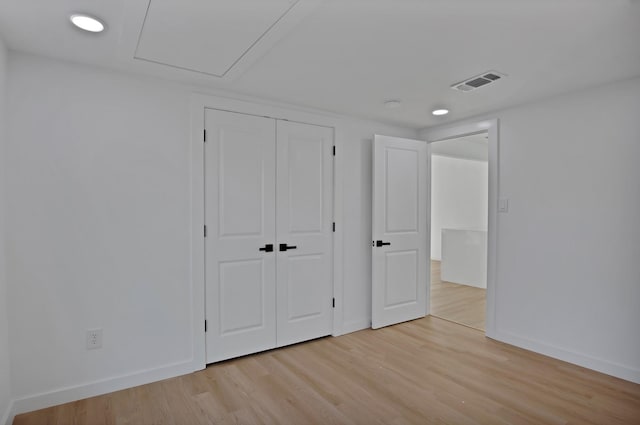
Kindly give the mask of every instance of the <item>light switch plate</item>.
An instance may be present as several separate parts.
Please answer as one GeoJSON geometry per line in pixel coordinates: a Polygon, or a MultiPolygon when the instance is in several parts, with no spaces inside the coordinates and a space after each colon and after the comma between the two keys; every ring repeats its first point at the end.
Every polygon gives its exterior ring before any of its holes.
{"type": "Polygon", "coordinates": [[[507,213],[509,209],[509,200],[506,198],[501,198],[500,200],[499,198],[498,212],[503,213],[507,213]]]}

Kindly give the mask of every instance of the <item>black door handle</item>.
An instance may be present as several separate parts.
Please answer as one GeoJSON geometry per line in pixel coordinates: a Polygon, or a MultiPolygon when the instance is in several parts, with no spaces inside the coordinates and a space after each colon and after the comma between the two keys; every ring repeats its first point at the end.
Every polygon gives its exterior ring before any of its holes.
{"type": "Polygon", "coordinates": [[[384,242],[381,240],[377,240],[376,243],[376,247],[380,247],[384,246],[391,245],[390,242],[384,242]]]}
{"type": "Polygon", "coordinates": [[[279,246],[279,250],[282,251],[286,251],[291,249],[295,249],[298,247],[296,246],[289,246],[285,243],[286,244],[280,244],[279,246]]]}
{"type": "Polygon", "coordinates": [[[267,244],[263,247],[258,249],[260,250],[258,251],[273,252],[274,249],[273,244],[267,244]]]}

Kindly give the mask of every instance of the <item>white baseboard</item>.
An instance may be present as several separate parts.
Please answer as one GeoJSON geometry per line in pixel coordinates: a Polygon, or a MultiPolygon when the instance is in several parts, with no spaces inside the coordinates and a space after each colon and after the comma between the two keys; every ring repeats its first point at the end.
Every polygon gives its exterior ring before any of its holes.
{"type": "Polygon", "coordinates": [[[344,323],[342,329],[342,335],[354,332],[365,329],[371,328],[371,322],[369,318],[344,323]]]}
{"type": "Polygon", "coordinates": [[[502,330],[497,330],[486,336],[493,339],[528,350],[583,367],[622,379],[632,382],[640,384],[640,370],[629,366],[619,364],[551,345],[535,340],[524,337],[502,330]]]}
{"type": "Polygon", "coordinates": [[[140,371],[132,374],[119,376],[84,384],[60,388],[52,391],[36,394],[14,400],[10,417],[11,421],[15,415],[87,398],[166,379],[190,373],[203,367],[196,367],[195,362],[191,361],[177,363],[157,368],[140,371]]]}
{"type": "Polygon", "coordinates": [[[15,415],[13,411],[14,409],[14,404],[13,400],[11,400],[8,405],[3,415],[0,419],[0,425],[11,425],[13,421],[15,415]]]}

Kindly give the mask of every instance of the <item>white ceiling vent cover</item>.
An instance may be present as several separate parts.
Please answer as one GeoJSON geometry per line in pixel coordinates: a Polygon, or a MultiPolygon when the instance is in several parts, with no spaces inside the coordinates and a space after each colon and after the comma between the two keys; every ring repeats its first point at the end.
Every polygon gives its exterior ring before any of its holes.
{"type": "Polygon", "coordinates": [[[457,90],[461,91],[466,92],[472,91],[485,86],[492,84],[501,79],[506,77],[506,74],[495,71],[488,71],[461,82],[452,85],[451,88],[457,90]]]}

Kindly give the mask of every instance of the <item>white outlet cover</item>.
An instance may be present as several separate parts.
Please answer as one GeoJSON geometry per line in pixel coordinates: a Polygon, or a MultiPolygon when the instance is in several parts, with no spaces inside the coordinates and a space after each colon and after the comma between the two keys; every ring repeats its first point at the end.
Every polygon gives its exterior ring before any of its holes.
{"type": "Polygon", "coordinates": [[[89,349],[97,349],[102,347],[102,337],[103,329],[91,329],[87,331],[86,348],[89,349]]]}

